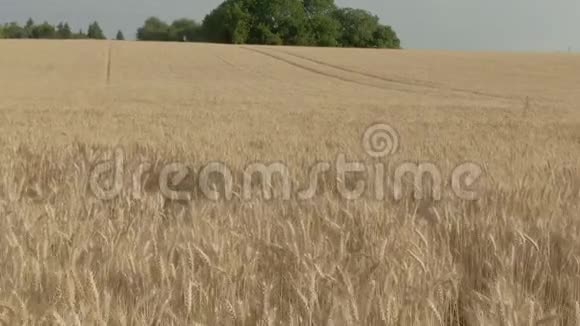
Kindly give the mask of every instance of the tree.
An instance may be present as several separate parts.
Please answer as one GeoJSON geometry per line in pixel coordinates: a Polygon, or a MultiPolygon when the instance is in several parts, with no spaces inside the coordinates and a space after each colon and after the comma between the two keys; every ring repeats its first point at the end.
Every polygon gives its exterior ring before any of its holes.
{"type": "Polygon", "coordinates": [[[87,33],[87,37],[90,39],[95,39],[102,40],[106,39],[106,38],[99,24],[95,20],[89,27],[87,33]]]}
{"type": "Polygon", "coordinates": [[[10,39],[18,39],[27,38],[27,34],[25,30],[25,29],[20,26],[15,22],[11,22],[13,23],[6,24],[3,28],[3,33],[5,38],[10,39]]]}
{"type": "Polygon", "coordinates": [[[120,30],[119,30],[116,35],[116,40],[122,41],[126,39],[125,38],[122,31],[120,30]]]}
{"type": "Polygon", "coordinates": [[[183,18],[174,21],[169,29],[169,40],[173,41],[182,42],[192,42],[199,41],[203,40],[201,25],[193,20],[183,18]]]}
{"type": "Polygon", "coordinates": [[[205,17],[203,23],[206,39],[211,42],[230,43],[280,44],[306,45],[310,43],[310,38],[304,5],[301,0],[227,0],[205,17]]]}
{"type": "Polygon", "coordinates": [[[268,40],[280,38],[283,44],[292,45],[309,45],[309,39],[306,16],[303,3],[299,0],[255,0],[250,7],[250,12],[253,19],[253,28],[250,33],[250,43],[260,43],[264,40],[268,40]]]}
{"type": "Polygon", "coordinates": [[[27,37],[31,37],[32,31],[34,29],[35,25],[35,23],[33,19],[31,18],[29,18],[26,23],[25,27],[24,28],[27,35],[27,37]]]}
{"type": "Polygon", "coordinates": [[[400,40],[397,35],[390,26],[379,25],[373,36],[374,38],[375,46],[379,48],[383,48],[400,49],[400,40]]]}
{"type": "Polygon", "coordinates": [[[138,29],[137,34],[137,39],[143,41],[170,41],[170,28],[168,24],[156,17],[150,17],[145,21],[144,26],[138,29]]]}
{"type": "Polygon", "coordinates": [[[326,46],[333,47],[338,45],[338,39],[341,35],[340,30],[340,24],[336,20],[329,16],[325,15],[316,15],[310,19],[310,25],[311,31],[313,38],[313,44],[319,46],[326,46]]]}
{"type": "Polygon", "coordinates": [[[71,37],[73,39],[87,39],[87,36],[81,28],[77,33],[73,33],[71,37]]]}
{"type": "Polygon", "coordinates": [[[349,47],[370,47],[374,45],[374,33],[377,29],[379,25],[379,21],[378,17],[374,16],[365,10],[348,8],[343,8],[335,11],[334,15],[335,19],[339,22],[341,30],[341,34],[339,42],[342,46],[349,47]]]}
{"type": "Polygon", "coordinates": [[[250,41],[252,43],[258,44],[273,45],[282,45],[284,41],[279,35],[271,31],[270,27],[262,23],[256,27],[252,29],[252,35],[250,41]]]}
{"type": "Polygon", "coordinates": [[[62,22],[58,24],[56,30],[56,34],[59,39],[68,39],[72,38],[72,32],[68,23],[64,23],[64,25],[62,22]]]}
{"type": "Polygon", "coordinates": [[[400,48],[400,40],[390,26],[380,25],[378,17],[364,10],[348,8],[342,8],[335,11],[333,15],[340,25],[340,30],[341,34],[338,40],[341,45],[347,47],[367,47],[390,48],[400,48]]]}
{"type": "Polygon", "coordinates": [[[206,16],[202,23],[203,33],[206,41],[220,43],[227,43],[240,44],[247,43],[250,31],[252,17],[248,10],[248,4],[242,0],[227,0],[206,16]]]}
{"type": "Polygon", "coordinates": [[[310,44],[320,46],[338,46],[338,41],[336,40],[340,37],[339,24],[332,16],[333,13],[337,8],[333,0],[304,0],[303,3],[309,30],[308,32],[310,36],[310,44]]]}
{"type": "Polygon", "coordinates": [[[57,35],[55,27],[47,22],[42,23],[44,24],[37,25],[33,27],[31,33],[30,37],[36,39],[51,39],[56,38],[57,35]]]}
{"type": "Polygon", "coordinates": [[[365,10],[337,7],[334,0],[225,0],[208,14],[202,21],[201,27],[195,21],[188,19],[178,19],[170,25],[154,17],[149,18],[137,33],[139,40],[169,41],[203,41],[221,43],[247,44],[338,46],[358,47],[400,48],[400,41],[391,26],[381,25],[378,17],[365,10]]]}

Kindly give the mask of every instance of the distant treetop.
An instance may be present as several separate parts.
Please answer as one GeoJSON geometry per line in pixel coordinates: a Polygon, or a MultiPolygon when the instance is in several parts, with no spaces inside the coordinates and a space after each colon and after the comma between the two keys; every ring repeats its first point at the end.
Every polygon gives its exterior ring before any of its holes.
{"type": "Polygon", "coordinates": [[[87,33],[87,37],[90,39],[95,39],[102,40],[106,39],[106,38],[98,22],[93,22],[89,27],[87,33]]]}

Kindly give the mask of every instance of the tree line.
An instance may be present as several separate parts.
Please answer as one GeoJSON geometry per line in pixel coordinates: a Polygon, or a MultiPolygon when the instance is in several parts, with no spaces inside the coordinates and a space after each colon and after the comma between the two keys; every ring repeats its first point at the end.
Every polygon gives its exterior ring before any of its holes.
{"type": "MultiPolygon", "coordinates": [[[[226,0],[204,17],[201,23],[185,18],[176,20],[169,24],[156,17],[149,17],[137,31],[137,39],[141,41],[208,42],[216,43],[312,46],[378,48],[400,48],[401,43],[396,33],[390,26],[381,24],[379,17],[365,10],[359,9],[338,7],[333,0],[226,0]]],[[[105,39],[105,35],[97,22],[90,24],[86,33],[81,30],[74,33],[66,22],[53,25],[48,23],[36,24],[30,18],[24,27],[14,23],[0,25],[0,38],[67,39],[105,39]]],[[[116,40],[125,40],[124,34],[120,30],[116,36],[116,40]]]]}
{"type": "MultiPolygon", "coordinates": [[[[73,32],[69,24],[65,22],[62,22],[56,25],[49,24],[48,22],[37,24],[30,18],[23,27],[16,22],[4,24],[0,24],[0,38],[13,39],[106,39],[106,38],[98,22],[91,23],[88,27],[86,33],[82,29],[77,32],[73,32]]],[[[123,32],[119,31],[116,38],[120,40],[124,40],[123,32]]]]}
{"type": "Polygon", "coordinates": [[[206,42],[240,44],[291,45],[343,47],[355,47],[400,48],[401,43],[396,33],[390,26],[381,24],[378,16],[362,9],[346,8],[338,8],[333,0],[226,0],[206,16],[201,24],[191,19],[180,19],[169,24],[156,17],[149,18],[137,32],[137,39],[144,41],[167,41],[206,42]]]}

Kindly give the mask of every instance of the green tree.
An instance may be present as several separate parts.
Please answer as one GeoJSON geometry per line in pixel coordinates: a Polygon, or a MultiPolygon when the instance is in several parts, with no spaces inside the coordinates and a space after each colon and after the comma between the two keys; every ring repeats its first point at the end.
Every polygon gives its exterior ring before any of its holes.
{"type": "Polygon", "coordinates": [[[73,34],[68,23],[62,23],[62,22],[58,24],[56,30],[56,34],[59,39],[68,39],[72,38],[72,34],[73,34]]]}
{"type": "Polygon", "coordinates": [[[240,44],[247,43],[251,25],[252,17],[248,10],[248,4],[243,0],[227,0],[221,4],[209,14],[205,18],[202,23],[203,33],[205,40],[211,42],[240,44]]]}
{"type": "Polygon", "coordinates": [[[311,43],[307,18],[302,0],[227,0],[205,17],[203,23],[206,39],[211,42],[230,43],[280,44],[306,45],[311,43]]]}
{"type": "Polygon", "coordinates": [[[334,0],[226,0],[205,16],[200,28],[193,20],[181,19],[174,21],[171,26],[155,17],[149,18],[137,32],[139,40],[172,41],[202,41],[239,44],[304,45],[360,47],[400,48],[400,41],[391,26],[380,25],[378,17],[365,10],[346,8],[337,8],[334,0]]]}
{"type": "Polygon", "coordinates": [[[138,29],[137,34],[137,39],[143,41],[170,41],[170,28],[168,24],[156,17],[150,17],[145,21],[144,26],[138,29]]]}
{"type": "Polygon", "coordinates": [[[276,45],[282,45],[284,42],[282,38],[277,34],[271,31],[270,27],[262,23],[256,27],[252,29],[252,34],[250,42],[255,44],[276,45]]]}
{"type": "Polygon", "coordinates": [[[339,24],[332,16],[332,14],[337,8],[333,0],[304,0],[303,3],[309,29],[308,33],[310,36],[310,45],[325,46],[337,46],[338,42],[337,40],[340,36],[339,24]]]}
{"type": "Polygon", "coordinates": [[[89,27],[87,33],[87,37],[90,39],[95,39],[102,40],[106,39],[106,38],[99,24],[95,20],[89,27]]]}
{"type": "Polygon", "coordinates": [[[87,36],[81,28],[77,33],[73,33],[71,37],[73,39],[87,39],[87,36]]]}
{"type": "Polygon", "coordinates": [[[34,26],[32,29],[30,37],[36,39],[51,39],[56,38],[57,35],[55,27],[47,22],[42,23],[42,24],[34,26]]]}
{"type": "Polygon", "coordinates": [[[174,21],[169,29],[169,40],[173,41],[184,42],[195,42],[203,40],[202,31],[201,25],[193,20],[183,18],[174,21]]]}
{"type": "Polygon", "coordinates": [[[35,23],[33,19],[31,18],[29,18],[26,23],[24,28],[27,35],[27,37],[31,37],[32,33],[33,28],[34,30],[35,24],[35,23]]]}
{"type": "Polygon", "coordinates": [[[374,45],[379,48],[383,48],[400,49],[400,40],[394,30],[389,26],[379,25],[377,29],[374,33],[374,45]]]}
{"type": "Polygon", "coordinates": [[[310,20],[310,25],[312,37],[313,38],[312,45],[323,46],[331,46],[333,47],[338,45],[338,38],[340,38],[340,26],[338,22],[330,16],[324,15],[315,15],[310,20]]]}
{"type": "Polygon", "coordinates": [[[119,30],[116,35],[116,40],[122,41],[126,39],[125,38],[123,32],[120,30],[119,30]]]}
{"type": "Polygon", "coordinates": [[[334,11],[334,16],[340,25],[341,33],[339,40],[339,42],[342,46],[349,47],[370,47],[374,46],[374,34],[379,26],[379,18],[371,14],[367,11],[359,9],[347,8],[342,8],[334,11]]]}
{"type": "Polygon", "coordinates": [[[393,29],[389,26],[381,25],[377,16],[373,15],[369,12],[364,10],[348,8],[342,8],[336,10],[333,15],[340,25],[340,36],[338,40],[340,45],[347,47],[367,47],[390,48],[400,48],[400,41],[393,29]]]}
{"type": "Polygon", "coordinates": [[[329,15],[337,9],[336,5],[334,0],[303,0],[304,8],[305,12],[310,16],[323,15],[329,15]]]}
{"type": "Polygon", "coordinates": [[[307,18],[302,1],[298,0],[255,0],[250,7],[250,11],[252,15],[254,24],[250,34],[250,43],[262,43],[262,41],[280,38],[283,44],[292,45],[309,45],[309,40],[307,18]]]}
{"type": "Polygon", "coordinates": [[[10,39],[18,39],[27,38],[27,34],[24,28],[20,26],[15,22],[11,22],[13,23],[6,24],[3,29],[3,33],[5,38],[10,39]]]}

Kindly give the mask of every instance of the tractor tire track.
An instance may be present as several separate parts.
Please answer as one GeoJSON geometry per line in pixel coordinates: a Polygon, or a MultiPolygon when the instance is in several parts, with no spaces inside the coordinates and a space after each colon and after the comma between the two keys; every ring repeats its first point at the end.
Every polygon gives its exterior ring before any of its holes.
{"type": "Polygon", "coordinates": [[[469,95],[475,95],[498,99],[513,100],[517,98],[505,96],[467,89],[448,87],[442,85],[438,85],[434,83],[418,81],[408,81],[389,78],[348,68],[318,60],[297,54],[279,50],[273,50],[275,51],[286,54],[290,56],[305,60],[314,63],[341,71],[355,74],[374,79],[380,80],[384,82],[397,84],[406,86],[419,87],[434,90],[446,90],[469,95]]]}
{"type": "Polygon", "coordinates": [[[384,77],[382,76],[364,72],[333,64],[301,55],[285,51],[274,50],[294,57],[332,68],[345,72],[352,73],[371,78],[380,80],[385,82],[399,84],[407,86],[411,86],[416,87],[418,86],[436,89],[439,87],[433,83],[417,81],[407,81],[384,77]]]}
{"type": "Polygon", "coordinates": [[[213,52],[216,57],[220,61],[226,65],[240,72],[253,74],[262,78],[265,78],[272,79],[272,77],[255,70],[242,67],[236,64],[225,58],[221,55],[215,52],[213,52]]]}
{"type": "Polygon", "coordinates": [[[109,85],[110,85],[112,73],[112,44],[109,44],[107,56],[106,75],[106,84],[109,85]]]}
{"type": "Polygon", "coordinates": [[[214,52],[214,54],[218,59],[220,61],[226,65],[233,68],[237,70],[239,70],[243,71],[244,70],[240,68],[231,62],[220,55],[214,52]]]}
{"type": "Polygon", "coordinates": [[[420,94],[422,92],[405,89],[387,88],[383,87],[370,83],[361,82],[361,81],[334,74],[329,73],[322,70],[317,69],[303,65],[280,56],[264,51],[253,48],[245,47],[240,47],[243,49],[266,56],[293,66],[317,75],[353,84],[360,86],[369,87],[377,89],[383,91],[395,91],[407,93],[415,93],[420,94]]]}

